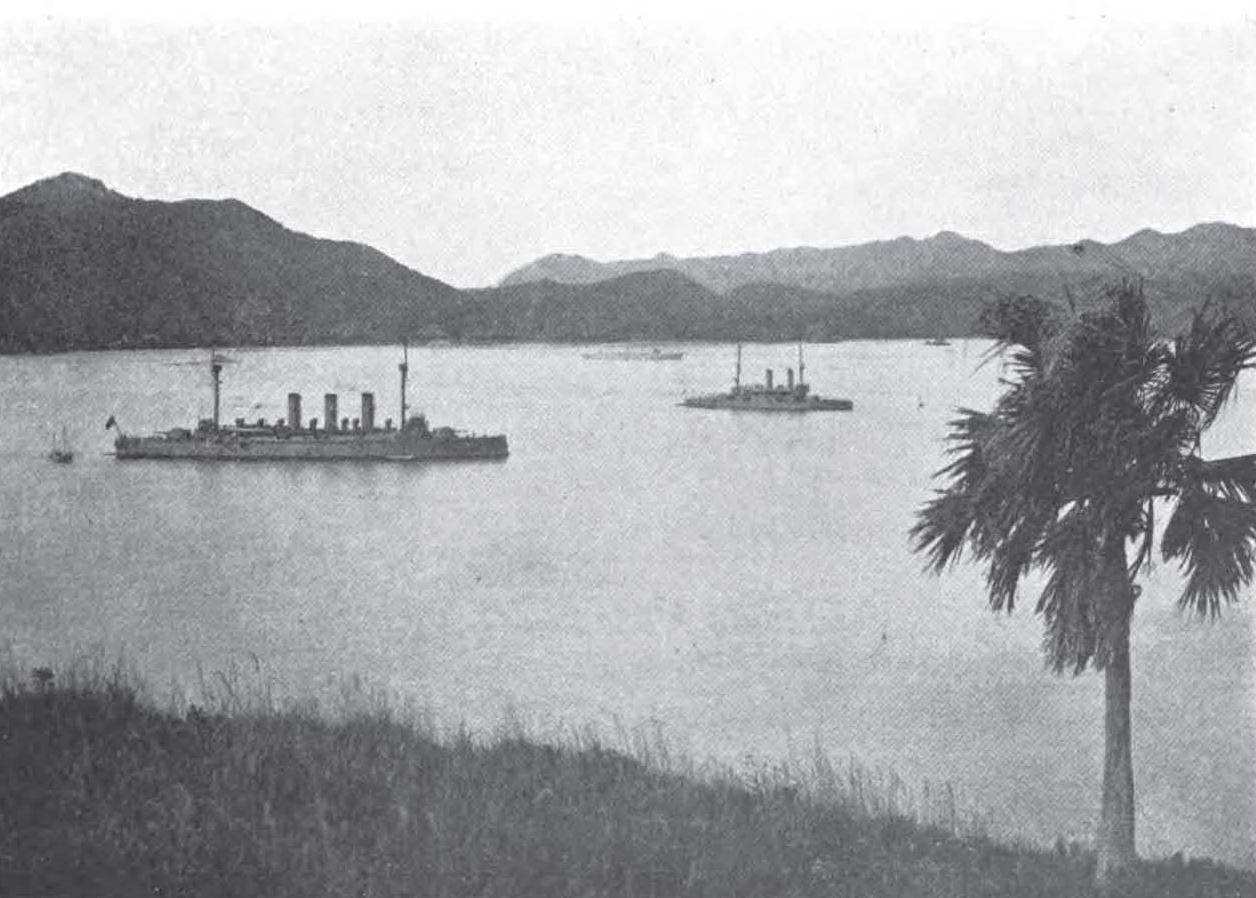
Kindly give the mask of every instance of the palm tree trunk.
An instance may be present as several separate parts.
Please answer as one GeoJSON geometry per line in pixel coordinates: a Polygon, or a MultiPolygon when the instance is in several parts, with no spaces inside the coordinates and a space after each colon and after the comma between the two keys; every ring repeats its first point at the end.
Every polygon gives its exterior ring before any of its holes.
{"type": "Polygon", "coordinates": [[[1130,630],[1132,606],[1113,625],[1108,638],[1110,651],[1105,668],[1105,750],[1101,815],[1097,843],[1096,883],[1101,893],[1107,892],[1127,869],[1135,862],[1135,824],[1130,712],[1131,703],[1130,630]]]}

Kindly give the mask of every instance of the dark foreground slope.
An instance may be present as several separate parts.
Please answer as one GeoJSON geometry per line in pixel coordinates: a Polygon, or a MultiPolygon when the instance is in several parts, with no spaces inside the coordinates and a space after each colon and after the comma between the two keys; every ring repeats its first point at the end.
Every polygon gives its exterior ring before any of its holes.
{"type": "MultiPolygon", "coordinates": [[[[35,681],[3,683],[0,700],[0,894],[29,896],[111,895],[250,896],[719,896],[931,896],[1088,896],[1092,858],[1082,851],[1029,851],[916,823],[871,795],[854,772],[845,777],[822,764],[807,782],[776,770],[748,779],[717,773],[680,772],[657,753],[611,751],[588,739],[566,747],[545,746],[516,735],[481,744],[467,739],[439,740],[380,711],[346,713],[335,723],[308,713],[236,710],[233,714],[157,711],[116,678],[58,684],[50,671],[37,671],[35,681]]],[[[1236,896],[1256,894],[1256,876],[1205,862],[1142,865],[1125,893],[1132,896],[1236,896]]]]}

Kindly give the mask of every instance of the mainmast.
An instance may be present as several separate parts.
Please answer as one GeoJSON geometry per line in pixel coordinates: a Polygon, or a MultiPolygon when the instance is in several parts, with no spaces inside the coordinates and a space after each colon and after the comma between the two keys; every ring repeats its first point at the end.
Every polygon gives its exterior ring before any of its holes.
{"type": "Polygon", "coordinates": [[[734,389],[735,393],[740,387],[741,364],[742,358],[742,344],[738,342],[737,347],[734,389]]]}
{"type": "Polygon", "coordinates": [[[408,345],[403,341],[403,361],[399,364],[400,380],[400,417],[401,427],[404,428],[406,422],[407,410],[406,392],[408,372],[408,345]]]}
{"type": "Polygon", "coordinates": [[[213,426],[215,431],[219,430],[220,408],[220,377],[222,368],[222,364],[221,360],[213,349],[211,349],[211,372],[213,384],[213,426]]]}
{"type": "Polygon", "coordinates": [[[802,342],[800,339],[798,346],[798,381],[800,387],[805,383],[805,368],[803,358],[803,353],[802,342]]]}

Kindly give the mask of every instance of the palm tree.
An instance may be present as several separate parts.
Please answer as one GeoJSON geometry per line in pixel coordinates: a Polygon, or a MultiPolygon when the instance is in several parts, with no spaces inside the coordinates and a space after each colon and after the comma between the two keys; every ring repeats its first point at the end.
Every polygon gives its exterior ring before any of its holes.
{"type": "Polygon", "coordinates": [[[1054,671],[1100,669],[1105,675],[1105,747],[1096,875],[1100,890],[1107,890],[1135,860],[1130,717],[1130,621],[1140,590],[1136,580],[1152,561],[1157,514],[1170,513],[1159,542],[1164,559],[1178,559],[1187,576],[1179,607],[1213,619],[1251,581],[1256,550],[1256,454],[1210,461],[1200,457],[1200,438],[1229,399],[1240,371],[1256,366],[1256,333],[1231,313],[1206,307],[1195,313],[1186,331],[1170,341],[1154,336],[1141,283],[1127,282],[1108,289],[1096,310],[1070,315],[1034,297],[1003,298],[982,316],[983,327],[1010,359],[1009,378],[991,413],[962,409],[950,428],[952,462],[937,474],[947,482],[920,510],[912,532],[915,550],[927,553],[928,568],[939,573],[959,560],[965,548],[986,568],[989,604],[994,611],[1013,611],[1021,578],[1035,569],[1046,575],[1035,609],[1045,620],[1044,651],[1054,671]]]}

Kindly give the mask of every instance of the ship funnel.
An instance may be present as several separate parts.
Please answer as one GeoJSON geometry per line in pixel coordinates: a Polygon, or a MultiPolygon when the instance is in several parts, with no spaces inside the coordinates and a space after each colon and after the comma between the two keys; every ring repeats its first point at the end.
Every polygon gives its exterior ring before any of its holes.
{"type": "Polygon", "coordinates": [[[287,420],[290,426],[295,430],[299,430],[301,425],[301,394],[291,391],[288,395],[288,415],[287,420]]]}
{"type": "Polygon", "coordinates": [[[374,398],[374,394],[369,392],[363,392],[361,395],[361,427],[363,432],[367,433],[371,432],[374,426],[374,415],[375,409],[374,398]]]}
{"type": "Polygon", "coordinates": [[[794,372],[793,368],[787,368],[787,383],[788,389],[793,390],[794,386],[794,372]]]}
{"type": "Polygon", "coordinates": [[[769,367],[766,371],[766,377],[765,379],[767,389],[772,389],[773,385],[773,371],[769,367]]]}
{"type": "Polygon", "coordinates": [[[337,429],[338,414],[337,403],[337,394],[333,393],[327,393],[324,397],[324,414],[325,430],[333,432],[337,429]]]}

